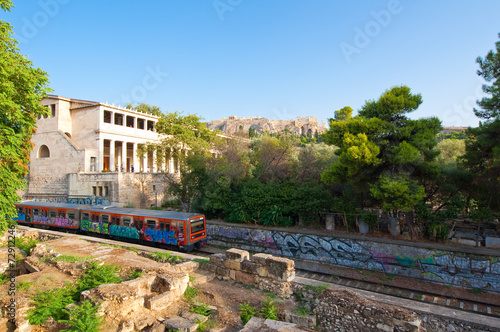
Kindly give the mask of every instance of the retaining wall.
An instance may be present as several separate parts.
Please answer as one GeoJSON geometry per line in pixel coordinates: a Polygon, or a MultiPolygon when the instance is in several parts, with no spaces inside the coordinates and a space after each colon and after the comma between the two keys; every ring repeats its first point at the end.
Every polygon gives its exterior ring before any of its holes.
{"type": "Polygon", "coordinates": [[[461,248],[436,244],[434,249],[432,244],[422,245],[409,242],[372,238],[353,238],[349,236],[330,233],[318,234],[286,231],[282,229],[271,229],[215,222],[208,222],[207,227],[208,240],[211,245],[217,245],[270,254],[294,259],[298,267],[301,260],[315,262],[322,266],[323,272],[328,272],[328,266],[337,265],[353,268],[359,268],[458,286],[476,288],[500,292],[500,252],[496,250],[472,250],[476,248],[461,248]]]}

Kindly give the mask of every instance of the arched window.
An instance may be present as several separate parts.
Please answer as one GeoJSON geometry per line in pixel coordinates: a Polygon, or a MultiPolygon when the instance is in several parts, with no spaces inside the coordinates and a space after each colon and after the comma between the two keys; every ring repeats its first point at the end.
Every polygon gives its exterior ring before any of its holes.
{"type": "Polygon", "coordinates": [[[39,148],[38,153],[38,158],[46,158],[50,157],[50,152],[47,146],[45,145],[43,145],[39,148]]]}

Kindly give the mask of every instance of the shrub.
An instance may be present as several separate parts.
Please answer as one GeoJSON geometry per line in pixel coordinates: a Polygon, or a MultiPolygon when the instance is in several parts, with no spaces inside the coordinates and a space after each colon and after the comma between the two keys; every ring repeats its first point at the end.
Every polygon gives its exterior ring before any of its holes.
{"type": "Polygon", "coordinates": [[[99,306],[100,305],[94,306],[90,300],[84,300],[80,305],[72,307],[70,310],[65,310],[69,317],[69,320],[60,320],[71,328],[63,331],[74,332],[97,332],[101,331],[100,327],[103,323],[103,317],[96,316],[99,306]]]}
{"type": "Polygon", "coordinates": [[[278,310],[275,306],[274,301],[275,300],[270,297],[269,296],[264,299],[264,303],[260,311],[260,313],[261,317],[267,319],[278,320],[277,316],[279,311],[278,310]]]}
{"type": "Polygon", "coordinates": [[[52,289],[46,291],[42,291],[32,296],[34,303],[34,308],[28,310],[28,314],[27,318],[32,325],[40,325],[46,322],[49,317],[52,317],[56,322],[68,318],[68,314],[65,310],[66,306],[78,300],[79,294],[74,286],[66,284],[65,287],[52,289]]]}
{"type": "Polygon", "coordinates": [[[136,269],[137,270],[133,270],[129,278],[129,280],[137,279],[138,278],[142,276],[143,274],[144,273],[140,270],[136,269]]]}
{"type": "Polygon", "coordinates": [[[242,321],[243,325],[247,325],[246,324],[250,319],[256,315],[256,308],[252,306],[249,302],[245,302],[245,303],[238,304],[240,308],[239,315],[242,321]]]}
{"type": "Polygon", "coordinates": [[[30,250],[34,247],[35,247],[39,240],[21,237],[17,237],[15,241],[15,245],[18,249],[22,250],[28,255],[30,254],[30,250]]]}
{"type": "Polygon", "coordinates": [[[107,264],[100,265],[97,261],[90,262],[90,267],[81,277],[77,282],[78,293],[98,286],[102,284],[117,283],[121,282],[121,278],[115,274],[121,269],[115,266],[107,264]]]}
{"type": "Polygon", "coordinates": [[[211,315],[213,311],[210,309],[209,310],[209,305],[204,303],[202,303],[190,307],[188,311],[192,312],[205,316],[209,316],[211,315]]]}

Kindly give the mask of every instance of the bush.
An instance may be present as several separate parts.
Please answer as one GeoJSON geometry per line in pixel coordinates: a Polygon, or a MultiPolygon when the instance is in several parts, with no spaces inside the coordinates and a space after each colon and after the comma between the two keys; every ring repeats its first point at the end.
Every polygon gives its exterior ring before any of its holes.
{"type": "Polygon", "coordinates": [[[66,284],[65,287],[52,289],[40,292],[32,296],[34,303],[34,308],[28,310],[28,314],[27,318],[30,324],[35,325],[40,325],[46,322],[49,317],[52,317],[56,322],[68,318],[68,314],[65,310],[66,306],[78,300],[79,294],[74,286],[66,284]]]}
{"type": "Polygon", "coordinates": [[[101,331],[100,327],[103,323],[103,317],[96,316],[99,306],[100,305],[94,306],[90,300],[84,300],[80,305],[72,307],[70,310],[65,310],[66,314],[69,316],[69,320],[60,320],[71,328],[63,331],[74,332],[97,332],[101,331]]]}
{"type": "Polygon", "coordinates": [[[261,317],[267,319],[278,320],[278,310],[275,306],[274,301],[275,300],[268,296],[264,299],[264,303],[262,309],[261,307],[260,313],[261,317]]]}
{"type": "Polygon", "coordinates": [[[245,325],[251,318],[255,316],[257,312],[255,307],[252,306],[249,302],[245,302],[245,303],[238,304],[240,308],[239,315],[242,321],[242,324],[245,325]]]}
{"type": "Polygon", "coordinates": [[[15,245],[18,249],[22,250],[28,255],[30,254],[30,250],[34,247],[35,247],[38,242],[39,244],[39,240],[21,237],[17,237],[15,241],[15,245]]]}
{"type": "Polygon", "coordinates": [[[121,269],[113,265],[107,264],[100,265],[97,261],[90,262],[90,267],[81,277],[77,282],[77,290],[79,293],[83,291],[88,290],[103,284],[117,283],[121,282],[121,278],[115,274],[121,269]]]}

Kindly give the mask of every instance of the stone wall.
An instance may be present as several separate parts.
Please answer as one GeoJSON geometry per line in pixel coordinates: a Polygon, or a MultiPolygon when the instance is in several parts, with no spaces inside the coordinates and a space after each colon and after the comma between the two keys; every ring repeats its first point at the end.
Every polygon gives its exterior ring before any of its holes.
{"type": "Polygon", "coordinates": [[[210,255],[210,261],[205,268],[223,278],[230,279],[249,285],[256,286],[263,290],[267,290],[282,297],[288,298],[292,295],[291,282],[295,277],[294,261],[286,258],[276,257],[266,254],[254,254],[251,261],[248,251],[236,249],[228,249],[225,253],[210,255]]]}
{"type": "Polygon", "coordinates": [[[500,255],[499,251],[471,248],[464,249],[456,246],[432,245],[423,246],[409,242],[395,241],[384,239],[349,236],[340,234],[310,233],[305,232],[301,233],[286,232],[281,229],[260,228],[243,225],[235,226],[227,223],[209,222],[207,226],[208,241],[213,245],[217,245],[261,252],[294,259],[297,265],[302,264],[300,260],[316,262],[317,271],[329,273],[328,267],[335,265],[371,270],[463,287],[479,288],[489,291],[500,291],[500,255]]]}

